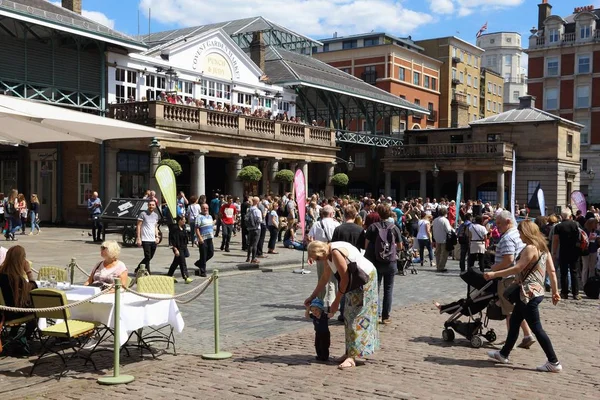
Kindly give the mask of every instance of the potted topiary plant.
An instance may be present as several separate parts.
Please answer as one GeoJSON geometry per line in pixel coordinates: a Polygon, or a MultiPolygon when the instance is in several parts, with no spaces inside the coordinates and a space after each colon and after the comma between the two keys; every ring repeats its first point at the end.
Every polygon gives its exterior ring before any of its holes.
{"type": "Polygon", "coordinates": [[[283,170],[278,171],[275,176],[275,180],[282,183],[292,183],[294,180],[294,174],[291,170],[285,169],[281,169],[283,170]]]}
{"type": "Polygon", "coordinates": [[[336,173],[331,179],[331,183],[335,186],[339,187],[343,187],[347,186],[349,182],[349,178],[347,174],[343,173],[336,173]]]}
{"type": "Polygon", "coordinates": [[[182,168],[179,162],[173,159],[164,159],[158,164],[161,165],[166,165],[170,167],[173,171],[174,175],[177,176],[181,175],[182,171],[182,168]]]}
{"type": "Polygon", "coordinates": [[[260,181],[262,177],[262,173],[258,167],[254,166],[247,166],[243,168],[242,168],[238,174],[238,177],[241,181],[246,182],[256,182],[260,181]]]}

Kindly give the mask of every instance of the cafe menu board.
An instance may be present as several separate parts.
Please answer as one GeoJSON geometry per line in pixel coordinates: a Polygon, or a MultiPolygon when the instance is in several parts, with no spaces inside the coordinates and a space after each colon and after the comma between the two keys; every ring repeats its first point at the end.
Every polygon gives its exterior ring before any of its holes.
{"type": "MultiPolygon", "coordinates": [[[[101,219],[113,219],[136,220],[141,212],[146,211],[148,207],[148,201],[145,199],[121,198],[113,198],[105,207],[101,219]]],[[[161,213],[156,208],[156,212],[161,213]]]]}

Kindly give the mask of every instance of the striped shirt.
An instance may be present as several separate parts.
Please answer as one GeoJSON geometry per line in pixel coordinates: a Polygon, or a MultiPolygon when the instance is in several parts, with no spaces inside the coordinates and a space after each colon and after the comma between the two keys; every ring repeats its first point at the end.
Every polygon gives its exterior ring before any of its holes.
{"type": "MultiPolygon", "coordinates": [[[[520,252],[526,245],[521,241],[519,233],[517,229],[513,227],[504,233],[501,237],[499,242],[496,247],[495,260],[496,264],[500,263],[504,255],[513,255],[515,260],[520,252]]],[[[515,264],[513,263],[511,266],[515,264]]]]}
{"type": "Polygon", "coordinates": [[[196,226],[199,230],[203,240],[213,239],[213,220],[212,216],[208,215],[202,215],[202,214],[197,217],[196,222],[196,226]]]}

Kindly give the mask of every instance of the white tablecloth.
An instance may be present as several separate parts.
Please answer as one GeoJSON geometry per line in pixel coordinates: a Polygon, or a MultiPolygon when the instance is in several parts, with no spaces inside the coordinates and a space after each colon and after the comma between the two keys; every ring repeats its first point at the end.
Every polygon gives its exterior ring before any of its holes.
{"type": "MultiPolygon", "coordinates": [[[[121,292],[120,326],[120,345],[125,344],[130,333],[147,326],[161,326],[169,323],[177,332],[181,333],[184,327],[184,322],[176,302],[172,299],[160,300],[149,300],[131,293],[121,292]]],[[[92,321],[101,323],[114,328],[114,307],[115,293],[100,296],[90,302],[71,308],[71,318],[86,321],[92,321]]],[[[66,291],[67,302],[71,303],[85,299],[99,292],[99,288],[75,286],[70,290],[66,291]]],[[[45,320],[40,319],[38,326],[42,329],[46,326],[45,320]]]]}

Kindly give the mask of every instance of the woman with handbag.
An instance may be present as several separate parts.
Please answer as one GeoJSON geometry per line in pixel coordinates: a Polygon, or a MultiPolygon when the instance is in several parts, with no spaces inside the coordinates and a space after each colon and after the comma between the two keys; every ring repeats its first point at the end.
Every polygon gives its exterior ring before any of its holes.
{"type": "Polygon", "coordinates": [[[544,298],[544,279],[546,271],[550,277],[553,304],[555,305],[559,302],[560,298],[555,270],[552,258],[549,253],[545,238],[533,221],[525,220],[519,224],[518,229],[521,239],[526,245],[517,259],[515,266],[504,270],[484,273],[485,279],[489,280],[516,274],[515,282],[504,290],[504,297],[514,304],[514,309],[510,319],[510,324],[507,339],[501,350],[488,352],[488,356],[493,360],[505,364],[509,362],[509,355],[518,338],[521,321],[526,320],[541,346],[547,357],[547,362],[535,369],[545,372],[560,372],[562,367],[557,358],[550,340],[543,328],[540,319],[538,307],[544,298]]]}
{"type": "Polygon", "coordinates": [[[335,274],[338,281],[338,290],[329,311],[330,319],[337,312],[343,295],[345,300],[344,316],[345,332],[345,354],[336,361],[340,363],[337,368],[344,369],[355,367],[357,358],[362,358],[372,354],[379,349],[379,327],[377,315],[378,309],[377,272],[372,263],[364,257],[354,245],[344,242],[337,242],[327,243],[319,241],[312,241],[308,247],[309,260],[327,262],[329,268],[325,268],[317,285],[310,296],[305,300],[304,304],[307,308],[311,303],[324,288],[329,281],[331,274],[335,274]]]}

